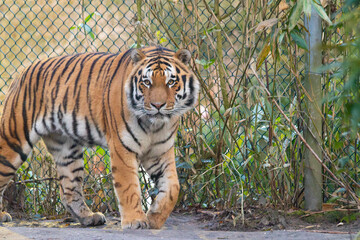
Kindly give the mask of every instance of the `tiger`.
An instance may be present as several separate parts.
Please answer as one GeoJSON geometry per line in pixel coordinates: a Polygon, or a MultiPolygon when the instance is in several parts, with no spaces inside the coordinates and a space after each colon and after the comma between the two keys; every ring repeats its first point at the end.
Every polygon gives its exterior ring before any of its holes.
{"type": "Polygon", "coordinates": [[[176,52],[160,46],[151,46],[137,49],[130,49],[116,54],[99,52],[60,56],[36,61],[24,70],[12,83],[5,98],[0,130],[0,220],[4,222],[13,220],[11,215],[4,210],[2,200],[4,191],[8,183],[14,176],[17,170],[26,160],[36,143],[42,139],[55,162],[61,202],[69,213],[84,226],[105,225],[106,219],[103,213],[91,211],[85,202],[82,188],[84,169],[83,153],[84,147],[99,146],[109,149],[110,154],[113,185],[116,194],[123,229],[161,228],[172,211],[177,201],[180,187],[176,169],[174,144],[181,116],[194,107],[198,100],[199,88],[199,81],[189,66],[192,56],[188,49],[180,49],[176,52]],[[144,168],[158,189],[158,194],[146,213],[142,210],[140,185],[138,171],[140,165],[144,168]]]}

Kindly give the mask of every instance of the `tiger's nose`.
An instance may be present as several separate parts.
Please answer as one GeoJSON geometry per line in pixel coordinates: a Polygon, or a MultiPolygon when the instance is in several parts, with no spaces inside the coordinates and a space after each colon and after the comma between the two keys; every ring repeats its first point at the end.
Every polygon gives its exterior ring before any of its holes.
{"type": "Polygon", "coordinates": [[[151,103],[152,106],[159,110],[164,106],[166,105],[166,103],[162,103],[156,102],[155,103],[151,103]]]}

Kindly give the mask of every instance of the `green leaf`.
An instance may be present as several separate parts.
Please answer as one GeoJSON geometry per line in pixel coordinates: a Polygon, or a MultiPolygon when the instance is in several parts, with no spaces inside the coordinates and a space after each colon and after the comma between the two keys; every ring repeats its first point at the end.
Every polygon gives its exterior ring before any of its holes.
{"type": "Polygon", "coordinates": [[[340,168],[344,168],[345,166],[349,161],[350,160],[348,156],[344,157],[343,157],[338,160],[338,163],[340,168]]]}
{"type": "Polygon", "coordinates": [[[216,29],[216,26],[213,26],[207,29],[204,29],[203,33],[205,36],[207,32],[208,34],[212,32],[216,29]]]}
{"type": "Polygon", "coordinates": [[[323,19],[331,25],[332,25],[332,23],[330,19],[326,13],[320,2],[317,0],[315,0],[311,2],[313,7],[314,7],[317,12],[322,19],[323,19]]]}
{"type": "Polygon", "coordinates": [[[71,28],[70,26],[70,30],[72,30],[78,27],[76,26],[72,26],[71,28]]]}
{"type": "Polygon", "coordinates": [[[309,50],[306,42],[303,37],[302,37],[298,31],[291,31],[290,33],[291,37],[294,41],[296,45],[303,49],[307,50],[307,51],[309,50]]]}
{"type": "Polygon", "coordinates": [[[198,64],[203,66],[205,70],[206,69],[209,68],[211,65],[215,63],[215,59],[211,59],[208,61],[204,59],[198,60],[200,59],[196,59],[195,62],[198,64]]]}
{"type": "Polygon", "coordinates": [[[97,12],[94,12],[90,14],[84,19],[85,24],[86,23],[91,19],[92,19],[94,15],[102,16],[101,15],[101,14],[97,12]]]}
{"type": "Polygon", "coordinates": [[[86,23],[93,17],[94,13],[94,12],[90,14],[85,18],[84,22],[86,23]]]}
{"type": "Polygon", "coordinates": [[[91,32],[89,32],[90,37],[94,40],[95,38],[94,34],[91,30],[91,32]]]}
{"type": "Polygon", "coordinates": [[[295,5],[293,7],[289,17],[289,25],[288,27],[290,31],[295,27],[300,18],[301,14],[303,10],[303,0],[299,0],[301,1],[297,1],[295,5]]]}
{"type": "Polygon", "coordinates": [[[281,44],[284,38],[285,34],[285,32],[282,32],[279,37],[278,39],[278,43],[281,44]]]}
{"type": "Polygon", "coordinates": [[[136,42],[132,44],[129,48],[136,48],[137,47],[137,43],[136,42]]]}
{"type": "Polygon", "coordinates": [[[204,69],[207,69],[208,68],[215,63],[215,59],[210,59],[210,61],[206,62],[208,63],[204,65],[204,69]]]}
{"type": "Polygon", "coordinates": [[[311,16],[311,8],[312,0],[304,0],[303,7],[303,11],[306,16],[310,18],[311,16]]]}
{"type": "Polygon", "coordinates": [[[264,61],[268,55],[271,49],[269,44],[265,45],[264,47],[261,51],[257,59],[256,67],[257,71],[261,66],[264,61]]]}

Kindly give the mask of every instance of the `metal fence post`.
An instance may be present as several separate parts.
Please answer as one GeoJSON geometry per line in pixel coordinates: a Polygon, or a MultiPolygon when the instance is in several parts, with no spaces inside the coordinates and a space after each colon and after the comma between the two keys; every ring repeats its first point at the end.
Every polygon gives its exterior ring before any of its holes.
{"type": "MultiPolygon", "coordinates": [[[[304,98],[307,109],[306,126],[304,133],[305,139],[313,149],[317,155],[321,157],[322,152],[320,146],[322,134],[322,116],[321,112],[322,90],[321,75],[317,72],[322,63],[322,51],[321,53],[322,33],[321,18],[316,12],[314,8],[312,8],[311,17],[305,16],[305,25],[309,32],[306,37],[306,40],[309,47],[309,51],[306,55],[305,88],[309,95],[304,98]]],[[[322,209],[322,165],[318,162],[310,151],[306,149],[304,156],[304,165],[305,209],[314,211],[322,209]]]]}

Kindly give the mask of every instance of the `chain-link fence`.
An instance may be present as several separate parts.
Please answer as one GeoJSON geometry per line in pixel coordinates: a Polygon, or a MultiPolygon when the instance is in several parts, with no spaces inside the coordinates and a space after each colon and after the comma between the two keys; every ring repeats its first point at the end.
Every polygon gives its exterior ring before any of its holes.
{"type": "MultiPolygon", "coordinates": [[[[303,101],[306,93],[302,87],[305,51],[294,44],[282,28],[285,13],[291,6],[284,1],[271,2],[257,0],[249,1],[135,1],[89,1],[3,0],[0,6],[0,100],[4,99],[9,84],[23,69],[37,59],[89,51],[120,52],[129,48],[152,44],[158,44],[173,49],[184,47],[193,52],[193,69],[202,82],[202,90],[198,106],[183,119],[176,142],[176,158],[181,188],[179,206],[191,206],[236,208],[245,204],[260,203],[284,207],[301,206],[303,199],[303,145],[292,126],[292,122],[301,133],[307,125],[303,118],[306,113],[306,105],[303,101]],[[277,110],[272,98],[282,107],[277,110]],[[272,38],[276,39],[277,44],[272,44],[272,38]],[[264,82],[265,88],[258,84],[264,82]]],[[[5,197],[11,208],[22,214],[54,216],[65,212],[60,202],[55,170],[52,158],[46,151],[44,145],[40,143],[36,147],[26,163],[21,166],[5,197]]],[[[322,108],[323,126],[320,145],[325,155],[324,160],[329,167],[359,195],[359,169],[359,140],[351,140],[341,123],[342,106],[332,102],[325,102],[322,108]]],[[[109,154],[106,150],[99,148],[86,149],[84,156],[85,166],[84,190],[87,203],[93,210],[113,212],[117,208],[112,186],[109,154]]],[[[324,201],[348,198],[334,194],[345,191],[324,172],[324,201]]],[[[141,178],[144,197],[144,209],[157,192],[143,172],[141,178]]],[[[342,82],[327,75],[323,75],[324,97],[328,92],[341,91],[342,82]]],[[[341,32],[327,32],[324,42],[338,42],[341,38],[341,32]]],[[[305,32],[300,27],[291,35],[305,32]]],[[[325,56],[334,59],[330,52],[325,56]]]]}

